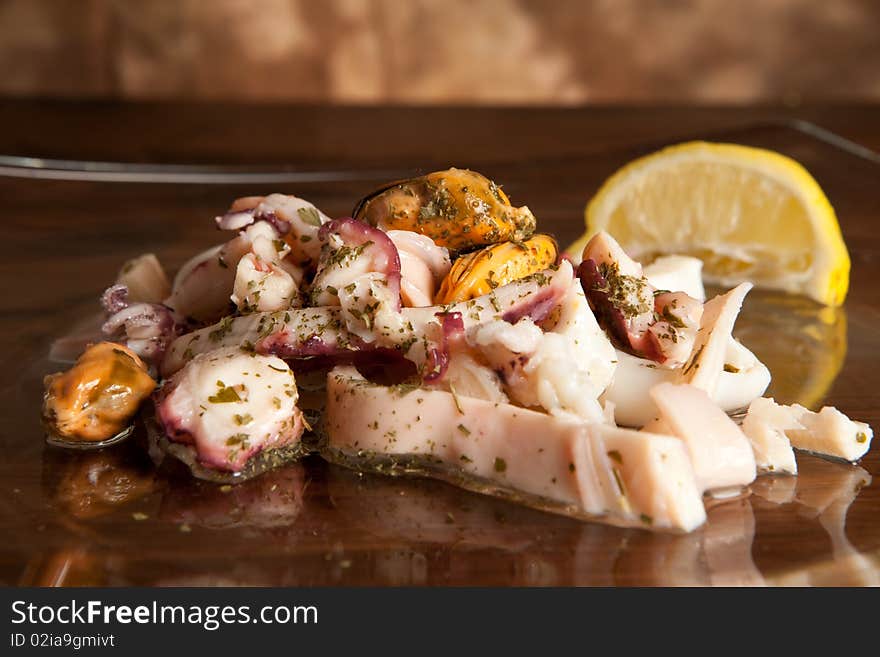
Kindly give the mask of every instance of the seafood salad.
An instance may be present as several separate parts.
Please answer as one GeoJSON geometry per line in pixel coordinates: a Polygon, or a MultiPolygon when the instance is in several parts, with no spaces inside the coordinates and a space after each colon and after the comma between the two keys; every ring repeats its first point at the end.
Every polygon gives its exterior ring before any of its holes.
{"type": "Polygon", "coordinates": [[[763,397],[772,374],[731,332],[751,285],[748,281],[707,300],[698,258],[668,255],[644,265],[631,258],[608,232],[596,232],[579,253],[562,253],[553,237],[540,232],[529,207],[515,207],[498,184],[471,170],[451,169],[387,185],[358,202],[351,217],[332,218],[303,198],[281,194],[239,198],[214,221],[226,240],[192,257],[170,280],[155,254],[128,261],[100,299],[106,316],[101,338],[88,346],[69,370],[47,376],[43,412],[51,443],[69,447],[102,447],[124,439],[135,421],[143,421],[153,461],[184,462],[196,477],[226,483],[242,481],[312,453],[349,468],[392,475],[427,476],[553,512],[623,526],[691,532],[706,521],[705,498],[735,495],[761,475],[797,474],[795,449],[855,462],[871,448],[872,429],[828,406],[816,412],[763,397]]]}

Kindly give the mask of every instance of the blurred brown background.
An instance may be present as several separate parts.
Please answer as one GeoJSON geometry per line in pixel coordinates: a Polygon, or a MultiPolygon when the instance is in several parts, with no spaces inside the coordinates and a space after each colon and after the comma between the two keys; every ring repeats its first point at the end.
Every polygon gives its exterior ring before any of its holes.
{"type": "Polygon", "coordinates": [[[784,102],[880,99],[880,1],[859,0],[461,0],[0,0],[0,96],[208,99],[361,103],[571,104],[625,102],[784,102]]]}

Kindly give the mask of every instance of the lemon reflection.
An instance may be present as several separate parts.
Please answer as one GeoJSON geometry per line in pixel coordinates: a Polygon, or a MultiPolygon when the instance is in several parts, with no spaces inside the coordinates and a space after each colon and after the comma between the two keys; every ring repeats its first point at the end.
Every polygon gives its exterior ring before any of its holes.
{"type": "Polygon", "coordinates": [[[772,380],[765,396],[774,397],[777,402],[785,404],[797,403],[814,410],[825,397],[843,366],[847,351],[847,320],[845,308],[824,307],[802,297],[755,289],[746,300],[734,331],[735,336],[757,356],[772,372],[772,380]]]}

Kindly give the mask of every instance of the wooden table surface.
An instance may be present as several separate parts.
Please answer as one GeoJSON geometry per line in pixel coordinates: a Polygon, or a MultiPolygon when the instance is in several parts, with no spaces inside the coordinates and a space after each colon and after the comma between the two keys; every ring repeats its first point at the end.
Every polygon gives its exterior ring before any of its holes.
{"type": "Polygon", "coordinates": [[[584,202],[616,167],[637,154],[690,137],[718,138],[774,148],[800,159],[824,186],[837,210],[853,261],[852,288],[845,308],[838,313],[759,291],[750,297],[735,333],[772,368],[771,394],[783,402],[828,403],[880,427],[880,396],[877,392],[880,253],[880,156],[880,108],[873,106],[777,108],[414,109],[0,101],[0,155],[153,164],[235,165],[225,173],[257,172],[250,181],[191,178],[187,183],[48,179],[15,172],[6,158],[0,161],[0,190],[7,224],[0,270],[5,302],[0,321],[0,446],[0,584],[273,585],[652,585],[880,585],[880,447],[855,466],[799,455],[799,477],[760,477],[745,498],[710,508],[708,525],[685,537],[611,528],[542,513],[433,482],[359,475],[312,458],[228,490],[154,468],[135,443],[92,453],[72,453],[45,446],[39,420],[41,378],[60,367],[48,360],[49,344],[98,311],[96,299],[126,258],[153,250],[170,270],[218,239],[210,219],[236,196],[280,190],[308,198],[331,215],[347,215],[358,198],[388,179],[410,172],[452,165],[479,169],[503,184],[516,203],[530,205],[543,229],[566,243],[580,232],[584,202]]]}
{"type": "Polygon", "coordinates": [[[0,154],[69,159],[194,163],[269,163],[349,166],[360,163],[378,163],[410,158],[417,163],[428,155],[447,162],[472,160],[474,156],[502,160],[593,153],[613,148],[709,133],[734,127],[773,121],[808,121],[880,153],[879,105],[823,105],[799,107],[601,107],[591,108],[331,107],[300,105],[250,105],[155,102],[140,103],[7,100],[0,103],[0,154]]]}

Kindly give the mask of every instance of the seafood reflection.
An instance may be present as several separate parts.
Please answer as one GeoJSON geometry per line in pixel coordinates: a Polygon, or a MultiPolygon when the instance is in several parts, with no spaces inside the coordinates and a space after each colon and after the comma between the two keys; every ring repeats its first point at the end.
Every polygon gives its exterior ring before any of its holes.
{"type": "MultiPolygon", "coordinates": [[[[799,462],[801,478],[784,477],[778,479],[795,479],[795,483],[786,487],[788,495],[780,496],[778,489],[759,487],[755,490],[757,495],[776,504],[794,504],[800,518],[815,518],[829,536],[832,560],[822,561],[818,566],[795,570],[773,578],[772,584],[782,586],[880,586],[880,553],[864,554],[851,543],[846,534],[846,520],[851,506],[862,490],[872,482],[872,476],[861,467],[826,461],[815,458],[800,458],[799,462]],[[805,475],[814,482],[812,486],[797,485],[805,475]],[[824,485],[816,485],[815,481],[822,481],[824,485]]],[[[777,478],[763,478],[771,481],[777,478]]]]}
{"type": "Polygon", "coordinates": [[[131,511],[163,487],[146,455],[131,441],[98,451],[73,451],[47,446],[43,453],[42,488],[47,499],[61,512],[58,516],[57,539],[61,546],[31,555],[18,582],[22,586],[92,586],[109,584],[108,571],[125,559],[122,555],[95,550],[95,542],[101,543],[102,527],[115,527],[114,520],[124,516],[127,522],[133,522],[131,511]]]}
{"type": "Polygon", "coordinates": [[[467,582],[489,585],[550,586],[649,586],[878,585],[880,568],[876,555],[862,554],[846,537],[846,516],[854,500],[872,479],[864,469],[801,456],[802,478],[780,476],[759,478],[752,486],[752,495],[709,505],[707,525],[688,535],[652,533],[581,523],[483,496],[467,494],[440,482],[365,475],[317,461],[289,465],[237,486],[221,486],[154,471],[123,444],[118,449],[95,453],[52,453],[57,463],[46,471],[61,473],[49,483],[54,502],[80,525],[90,527],[89,539],[33,557],[20,582],[41,585],[97,584],[360,585],[420,586],[467,582]],[[764,577],[753,555],[757,527],[768,514],[815,520],[815,530],[829,535],[828,547],[817,545],[820,567],[797,568],[780,576],[764,577]],[[150,546],[138,554],[122,554],[100,530],[104,526],[116,531],[131,525],[132,508],[141,508],[150,494],[159,497],[148,522],[135,524],[150,532],[150,546]],[[199,557],[183,563],[172,556],[184,540],[198,547],[199,557]],[[210,546],[222,538],[222,551],[210,546]]]}
{"type": "Polygon", "coordinates": [[[234,486],[221,486],[187,478],[170,494],[163,496],[159,514],[160,519],[185,527],[201,527],[209,529],[227,529],[238,528],[265,529],[289,527],[294,524],[302,511],[307,480],[305,468],[301,463],[293,463],[286,466],[270,471],[259,477],[234,486]]]}
{"type": "Polygon", "coordinates": [[[154,469],[144,453],[129,442],[99,451],[77,452],[55,448],[47,448],[44,454],[44,486],[49,489],[49,496],[58,507],[74,518],[82,520],[96,519],[118,511],[123,507],[153,493],[159,484],[154,469]]]}
{"type": "MultiPolygon", "coordinates": [[[[751,504],[747,496],[711,505],[708,511],[708,521],[699,531],[685,535],[653,534],[633,533],[620,548],[612,563],[609,581],[600,583],[606,585],[673,586],[764,586],[764,580],[753,561],[751,552],[755,533],[755,519],[751,504]]],[[[601,551],[603,543],[600,539],[595,550],[582,555],[588,568],[593,554],[601,551]]]]}
{"type": "MultiPolygon", "coordinates": [[[[372,475],[364,475],[332,465],[326,473],[327,494],[334,502],[339,524],[356,529],[355,536],[369,537],[372,544],[378,536],[389,548],[378,551],[371,549],[354,561],[349,578],[361,578],[384,585],[419,585],[466,581],[489,585],[562,585],[572,579],[572,561],[584,524],[575,521],[550,515],[480,495],[463,495],[453,486],[430,480],[393,479],[372,475]],[[484,566],[487,560],[509,564],[509,569],[492,568],[489,573],[484,566]]],[[[365,545],[349,541],[345,553],[357,552],[365,545]]],[[[600,527],[606,531],[623,533],[615,528],[600,527]]]]}
{"type": "Polygon", "coordinates": [[[710,508],[708,525],[695,533],[684,535],[651,533],[585,524],[551,516],[476,495],[463,497],[452,488],[436,482],[396,481],[330,467],[327,476],[328,494],[333,496],[342,522],[355,526],[362,532],[410,547],[370,554],[372,573],[382,584],[413,585],[451,581],[477,581],[491,585],[550,586],[570,585],[587,586],[639,585],[683,586],[736,585],[756,586],[764,583],[750,555],[755,531],[755,519],[748,499],[733,500],[710,508]],[[496,582],[480,566],[487,560],[509,563],[509,569],[493,568],[493,573],[504,572],[496,582]]]}
{"type": "Polygon", "coordinates": [[[19,586],[53,587],[68,586],[86,586],[103,585],[107,583],[107,579],[104,574],[106,566],[96,556],[83,547],[72,547],[36,555],[30,558],[18,582],[19,586]]]}
{"type": "MultiPolygon", "coordinates": [[[[167,468],[157,470],[139,445],[132,441],[99,451],[79,452],[47,447],[43,456],[43,488],[49,501],[60,511],[58,526],[52,528],[54,548],[32,554],[20,578],[19,585],[53,586],[153,584],[142,579],[143,563],[163,562],[180,550],[183,541],[189,540],[191,545],[205,545],[199,530],[235,530],[226,544],[230,553],[245,553],[256,537],[289,543],[290,532],[278,530],[294,528],[302,510],[307,481],[305,466],[298,463],[275,470],[263,477],[232,487],[201,482],[167,468]],[[118,548],[140,533],[150,538],[134,553],[118,548]]],[[[266,586],[274,583],[246,571],[238,583],[259,582],[266,586]]],[[[215,563],[213,570],[198,581],[217,580],[219,570],[215,563]]],[[[188,581],[189,573],[180,573],[180,581],[188,581]]]]}
{"type": "Polygon", "coordinates": [[[809,477],[829,481],[820,493],[797,491],[798,477],[761,477],[753,487],[754,495],[710,504],[706,526],[688,535],[639,532],[571,522],[475,495],[463,497],[448,487],[434,482],[390,480],[331,467],[327,471],[327,494],[332,497],[341,522],[357,528],[357,533],[381,538],[400,547],[377,551],[358,544],[346,545],[345,555],[358,554],[353,570],[342,581],[366,580],[391,585],[415,585],[474,580],[491,585],[552,586],[564,585],[593,586],[760,586],[798,583],[876,585],[880,571],[876,558],[860,554],[845,537],[846,512],[862,488],[872,480],[864,469],[807,457],[800,459],[809,477]],[[813,516],[830,537],[835,567],[834,574],[799,570],[788,577],[765,579],[752,554],[757,526],[754,500],[765,509],[767,501],[781,513],[813,516]],[[479,569],[489,559],[496,564],[492,574],[479,569]],[[507,569],[496,566],[507,562],[507,569]]]}
{"type": "Polygon", "coordinates": [[[752,559],[752,547],[755,535],[756,524],[752,506],[748,499],[738,499],[718,506],[712,510],[709,521],[703,533],[703,550],[708,571],[709,584],[713,586],[763,586],[766,582],[752,559]]]}

